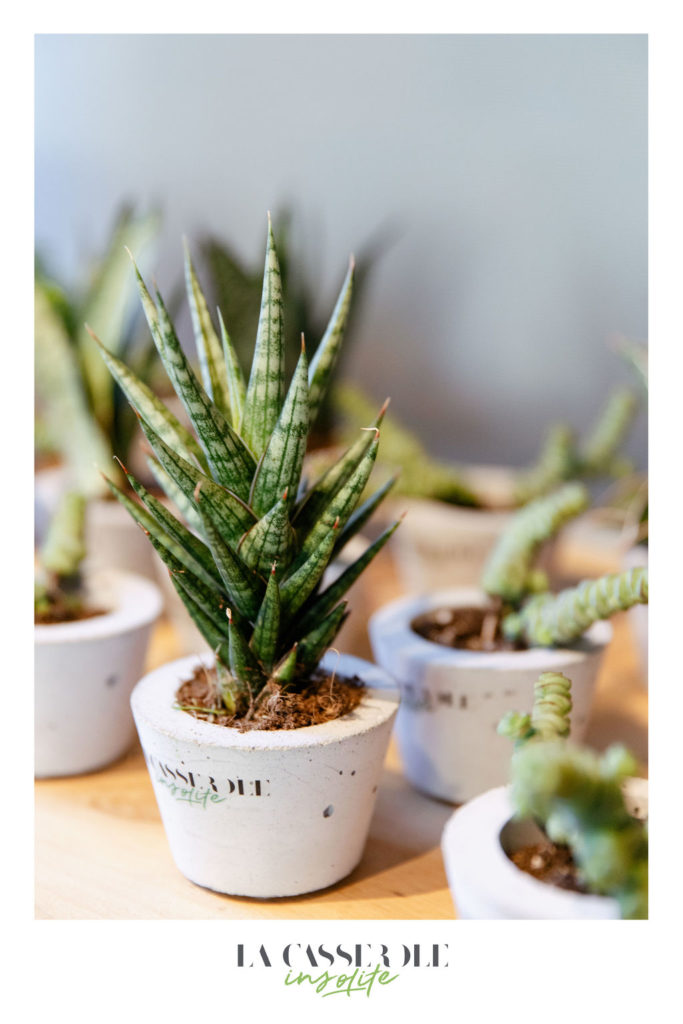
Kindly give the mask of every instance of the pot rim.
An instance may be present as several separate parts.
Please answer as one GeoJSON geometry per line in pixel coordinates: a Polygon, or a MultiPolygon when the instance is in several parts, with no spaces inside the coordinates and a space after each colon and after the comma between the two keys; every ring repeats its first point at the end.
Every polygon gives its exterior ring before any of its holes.
{"type": "Polygon", "coordinates": [[[377,666],[360,658],[330,650],[320,662],[321,667],[346,675],[359,675],[365,683],[366,691],[358,707],[348,714],[328,722],[287,730],[255,730],[242,732],[237,729],[199,720],[174,706],[175,693],[184,675],[199,664],[210,666],[215,662],[213,653],[195,654],[167,663],[144,676],[132,691],[131,704],[136,722],[143,720],[157,732],[200,746],[217,748],[276,749],[311,746],[337,742],[371,730],[384,723],[396,713],[400,700],[399,688],[389,674],[377,666]]]}
{"type": "Polygon", "coordinates": [[[34,625],[34,641],[36,645],[51,645],[76,644],[122,634],[152,623],[160,616],[163,608],[163,597],[158,587],[147,578],[131,573],[110,569],[89,570],[86,564],[85,574],[85,585],[91,601],[96,604],[98,600],[98,593],[103,594],[102,604],[113,606],[102,614],[71,622],[34,625]]]}
{"type": "Polygon", "coordinates": [[[542,667],[546,669],[566,664],[568,656],[572,661],[581,656],[598,653],[608,644],[612,636],[612,625],[607,621],[597,621],[574,644],[558,647],[535,647],[524,650],[483,652],[450,648],[426,639],[411,629],[410,622],[415,616],[444,604],[460,607],[470,604],[479,606],[490,600],[481,589],[472,587],[454,587],[420,594],[411,594],[386,604],[371,616],[368,625],[371,634],[391,632],[396,649],[409,646],[411,655],[432,663],[471,669],[477,668],[503,670],[542,667]]]}
{"type": "MultiPolygon", "coordinates": [[[[514,814],[509,795],[509,786],[502,786],[483,793],[456,810],[446,824],[441,843],[444,860],[460,854],[458,865],[461,872],[460,883],[493,893],[503,915],[517,917],[520,907],[531,910],[540,905],[554,912],[555,917],[577,917],[576,908],[593,909],[596,913],[588,915],[597,917],[620,916],[616,902],[612,897],[580,893],[564,890],[535,878],[517,867],[509,858],[502,846],[501,833],[514,814]]],[[[642,799],[648,780],[635,778],[626,781],[625,788],[636,799],[642,799]]]]}

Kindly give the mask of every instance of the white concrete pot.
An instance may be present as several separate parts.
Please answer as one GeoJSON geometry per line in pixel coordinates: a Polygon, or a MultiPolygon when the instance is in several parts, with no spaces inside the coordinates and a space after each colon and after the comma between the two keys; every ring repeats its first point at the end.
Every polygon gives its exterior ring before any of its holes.
{"type": "Polygon", "coordinates": [[[176,689],[199,663],[212,664],[211,656],[193,656],[170,663],[143,678],[134,691],[130,702],[173,858],[183,875],[200,886],[232,895],[268,898],[297,895],[330,886],[352,872],[362,856],[384,759],[399,699],[395,684],[380,669],[356,658],[328,652],[322,665],[342,675],[359,675],[368,688],[359,706],[349,714],[329,723],[291,730],[245,732],[197,720],[174,706],[176,689]]]}
{"type": "Polygon", "coordinates": [[[543,671],[564,672],[572,681],[572,734],[580,741],[585,731],[603,651],[611,636],[611,626],[605,622],[595,623],[580,641],[568,648],[537,648],[521,651],[491,653],[453,649],[426,640],[411,629],[410,622],[418,615],[436,607],[481,606],[488,601],[479,589],[458,588],[418,597],[407,597],[383,607],[369,621],[369,632],[375,660],[400,683],[402,698],[396,729],[404,773],[416,787],[431,796],[459,804],[507,780],[511,741],[497,734],[499,720],[509,710],[527,711],[532,705],[534,683],[543,671]]]}
{"type": "MultiPolygon", "coordinates": [[[[515,821],[507,787],[500,787],[484,793],[456,811],[446,824],[442,839],[442,851],[450,889],[459,919],[614,919],[620,917],[618,903],[611,898],[568,891],[538,880],[515,866],[508,855],[523,846],[538,840],[542,834],[534,822],[515,821]]],[[[631,813],[642,818],[647,817],[647,780],[630,778],[625,785],[625,797],[631,813]]]]}
{"type": "MultiPolygon", "coordinates": [[[[635,639],[641,664],[642,678],[646,687],[648,686],[648,605],[638,604],[629,609],[627,613],[630,626],[635,639]]],[[[642,545],[637,545],[628,550],[623,557],[622,569],[648,568],[648,548],[642,545]]]]}
{"type": "MultiPolygon", "coordinates": [[[[154,550],[145,534],[119,502],[115,500],[89,499],[86,512],[86,546],[90,563],[93,568],[112,569],[134,573],[155,582],[154,550]]],[[[42,539],[61,495],[68,488],[68,478],[63,466],[38,471],[35,477],[35,532],[38,543],[42,539]]]]}
{"type": "Polygon", "coordinates": [[[93,607],[106,609],[105,614],[74,622],[35,626],[35,776],[46,777],[80,774],[101,768],[125,754],[134,738],[135,732],[129,705],[130,692],[142,673],[151,630],[162,609],[161,594],[155,586],[143,578],[110,570],[94,571],[86,574],[88,598],[93,607]]]}

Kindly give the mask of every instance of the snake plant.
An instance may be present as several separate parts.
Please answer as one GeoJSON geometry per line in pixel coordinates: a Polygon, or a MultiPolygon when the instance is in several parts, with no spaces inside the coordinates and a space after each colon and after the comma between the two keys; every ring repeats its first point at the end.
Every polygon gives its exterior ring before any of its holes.
{"type": "Polygon", "coordinates": [[[637,762],[621,745],[613,745],[601,755],[567,741],[571,682],[561,674],[544,673],[535,686],[534,705],[531,714],[507,713],[497,731],[516,740],[511,762],[511,798],[517,818],[532,818],[553,842],[569,847],[580,878],[591,893],[608,896],[618,900],[623,918],[646,918],[648,911],[648,825],[632,816],[626,806],[622,789],[625,779],[636,774],[637,762]]]}
{"type": "Polygon", "coordinates": [[[82,609],[80,566],[86,553],[85,542],[85,498],[77,492],[66,492],[59,501],[39,553],[34,592],[34,610],[36,618],[62,618],[75,617],[82,609]]]}
{"type": "Polygon", "coordinates": [[[104,254],[86,286],[70,294],[50,276],[39,261],[35,269],[35,369],[37,420],[36,438],[64,460],[68,468],[73,486],[88,497],[100,496],[106,492],[99,470],[112,465],[112,450],[127,455],[135,430],[135,418],[104,366],[94,343],[85,326],[86,321],[98,331],[110,349],[135,361],[138,374],[149,377],[149,345],[143,343],[131,318],[131,303],[135,297],[129,281],[129,266],[123,244],[143,250],[150,244],[158,229],[158,217],[153,214],[138,216],[126,208],[120,212],[104,254]]]}
{"type": "Polygon", "coordinates": [[[552,538],[564,524],[588,506],[588,495],[583,484],[567,483],[552,494],[536,499],[517,512],[501,536],[489,557],[482,574],[482,587],[502,608],[502,632],[507,640],[524,642],[529,646],[549,646],[568,643],[579,638],[593,623],[648,600],[648,569],[633,569],[582,582],[555,595],[548,593],[548,580],[534,566],[535,559],[543,543],[552,538]]]}
{"type": "Polygon", "coordinates": [[[322,340],[310,365],[302,337],[297,365],[287,388],[284,364],[284,335],[281,273],[269,217],[261,306],[250,376],[245,381],[220,310],[216,329],[188,250],[185,255],[187,289],[199,359],[200,381],[186,358],[159,291],[153,299],[135,267],[142,304],[160,359],[194,429],[189,431],[116,355],[101,346],[103,359],[140,417],[141,425],[154,454],[153,463],[171,501],[179,496],[186,523],[167,509],[131,473],[125,473],[138,500],[131,499],[112,481],[109,487],[145,531],[168,568],[173,584],[203,637],[216,653],[217,677],[225,713],[240,716],[253,709],[260,696],[276,687],[294,688],[307,681],[348,615],[344,594],[392,534],[396,522],[329,587],[320,586],[326,566],[364,524],[390,488],[387,484],[359,504],[376,458],[383,410],[325,474],[311,483],[301,478],[309,431],[325,395],[341,345],[351,301],[354,273],[352,262],[322,340]]]}

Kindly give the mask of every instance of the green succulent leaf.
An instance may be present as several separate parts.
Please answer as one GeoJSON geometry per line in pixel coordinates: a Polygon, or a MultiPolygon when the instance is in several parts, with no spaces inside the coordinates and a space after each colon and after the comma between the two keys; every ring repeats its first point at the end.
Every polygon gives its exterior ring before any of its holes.
{"type": "Polygon", "coordinates": [[[232,427],[239,431],[242,421],[246,390],[245,380],[233,345],[224,324],[220,309],[218,313],[225,367],[227,379],[232,427]]]}
{"type": "Polygon", "coordinates": [[[354,261],[351,257],[348,270],[333,312],[324,334],[312,360],[309,372],[310,396],[310,411],[311,423],[315,422],[325,396],[339,354],[350,309],[353,288],[354,268],[354,261]]]}
{"type": "Polygon", "coordinates": [[[253,653],[234,619],[229,614],[229,665],[234,684],[232,694],[237,710],[245,711],[265,684],[267,680],[255,654],[253,653]]]}
{"type": "Polygon", "coordinates": [[[233,607],[250,620],[254,621],[258,613],[265,587],[263,583],[223,539],[208,512],[208,505],[200,491],[197,507],[203,526],[203,532],[233,607]]]}
{"type": "Polygon", "coordinates": [[[338,531],[334,527],[328,534],[326,538],[302,565],[281,584],[280,593],[283,620],[289,622],[314,591],[321,579],[331,557],[338,531]]]}
{"type": "Polygon", "coordinates": [[[40,561],[43,569],[59,578],[68,578],[78,574],[81,563],[86,555],[85,536],[85,522],[86,504],[84,496],[77,492],[66,492],[60,500],[53,515],[40,551],[40,561]]]}
{"type": "Polygon", "coordinates": [[[394,476],[364,501],[352,514],[344,527],[340,532],[335,545],[333,556],[339,553],[351,539],[361,531],[389,492],[395,485],[398,477],[394,476]]]}
{"type": "Polygon", "coordinates": [[[187,499],[196,506],[198,488],[201,488],[204,510],[229,543],[236,545],[246,530],[252,526],[256,518],[246,504],[234,493],[216,483],[178,455],[143,421],[142,428],[162,467],[180,489],[187,499]]]}
{"type": "Polygon", "coordinates": [[[299,643],[297,658],[297,673],[304,676],[315,668],[339,631],[348,613],[346,609],[346,602],[343,602],[312,628],[299,643]]]}
{"type": "Polygon", "coordinates": [[[265,450],[281,411],[284,395],[284,340],[282,286],[280,270],[269,216],[268,221],[268,237],[262,298],[255,350],[244,406],[243,416],[240,431],[251,450],[259,457],[265,450]]]}
{"type": "Polygon", "coordinates": [[[213,327],[206,300],[196,275],[187,243],[185,241],[185,267],[186,285],[190,308],[195,339],[204,387],[208,395],[226,418],[230,417],[231,406],[229,385],[221,343],[213,327]]]}
{"type": "Polygon", "coordinates": [[[206,460],[201,448],[192,435],[177,419],[165,405],[140,378],[112,353],[108,351],[95,334],[91,332],[93,340],[99,347],[101,355],[111,374],[117,382],[133,407],[166,444],[170,446],[185,460],[190,461],[194,458],[202,468],[206,471],[206,460]]]}
{"type": "Polygon", "coordinates": [[[289,566],[295,547],[295,539],[294,532],[289,522],[286,497],[284,495],[243,537],[238,547],[238,553],[246,565],[265,576],[269,571],[272,563],[276,561],[281,572],[289,566]]]}
{"type": "Polygon", "coordinates": [[[307,607],[304,607],[301,619],[297,624],[299,630],[304,631],[314,628],[315,624],[325,617],[337,604],[387,542],[400,524],[400,519],[389,527],[373,544],[369,545],[365,552],[341,573],[338,578],[323,591],[314,597],[307,607]]]}
{"type": "Polygon", "coordinates": [[[152,455],[148,455],[145,460],[152,477],[170,501],[177,509],[185,522],[192,531],[201,536],[202,528],[201,520],[192,502],[185,494],[156,459],[152,455]]]}
{"type": "Polygon", "coordinates": [[[262,517],[286,490],[289,496],[287,504],[290,509],[295,500],[303,464],[309,428],[308,395],[308,366],[305,349],[302,343],[302,351],[283,407],[253,481],[250,503],[255,512],[262,517]]]}
{"type": "Polygon", "coordinates": [[[280,602],[280,591],[276,576],[275,566],[273,566],[268,582],[262,604],[257,617],[251,641],[251,646],[259,661],[267,671],[271,671],[277,652],[279,636],[281,607],[280,602]]]}

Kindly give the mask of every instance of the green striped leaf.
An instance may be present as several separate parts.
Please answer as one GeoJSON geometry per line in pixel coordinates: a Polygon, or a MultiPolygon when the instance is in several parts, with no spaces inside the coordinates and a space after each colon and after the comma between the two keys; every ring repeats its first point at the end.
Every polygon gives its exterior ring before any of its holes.
{"type": "Polygon", "coordinates": [[[215,651],[218,658],[225,664],[229,664],[229,643],[198,604],[191,597],[180,581],[182,577],[178,574],[169,571],[169,576],[178,595],[200,633],[211,649],[215,651]]]}
{"type": "Polygon", "coordinates": [[[339,353],[348,317],[353,289],[354,261],[352,256],[343,285],[324,335],[317,349],[309,370],[310,398],[310,411],[311,423],[314,423],[322,405],[339,353]]]}
{"type": "Polygon", "coordinates": [[[200,535],[202,530],[201,520],[191,500],[187,497],[157,460],[151,454],[146,457],[146,462],[152,476],[158,485],[167,497],[177,509],[185,522],[191,530],[200,535]]]}
{"type": "Polygon", "coordinates": [[[269,215],[268,220],[268,236],[261,307],[254,354],[245,401],[240,431],[243,438],[258,458],[264,452],[281,411],[284,395],[284,339],[282,285],[279,265],[269,215]]]}
{"type": "Polygon", "coordinates": [[[289,496],[287,504],[290,509],[295,501],[306,449],[309,427],[308,396],[308,366],[305,349],[302,340],[302,350],[282,410],[267,447],[255,474],[250,497],[250,505],[258,515],[263,516],[286,490],[289,496]]]}
{"type": "Polygon", "coordinates": [[[225,595],[216,593],[215,589],[208,587],[179,561],[173,557],[170,551],[153,536],[150,536],[151,542],[168,569],[174,584],[178,584],[197,606],[205,617],[211,624],[216,635],[226,641],[228,632],[226,615],[227,603],[225,595]]]}
{"type": "Polygon", "coordinates": [[[208,507],[201,492],[196,506],[203,522],[203,532],[212,554],[214,561],[233,606],[250,621],[254,621],[258,613],[265,587],[260,579],[249,569],[238,555],[225,543],[207,511],[208,507]]]}
{"type": "Polygon", "coordinates": [[[217,482],[230,489],[241,498],[247,500],[256,464],[253,457],[240,437],[227,422],[218,408],[212,403],[199,382],[181,347],[161,297],[157,291],[161,343],[160,354],[175,390],[184,406],[206,456],[212,475],[217,482]]]}
{"type": "Polygon", "coordinates": [[[257,617],[251,641],[251,647],[265,669],[270,671],[276,656],[280,625],[280,595],[274,565],[268,581],[263,601],[257,617]]]}
{"type": "Polygon", "coordinates": [[[127,473],[127,478],[132,488],[150,513],[165,532],[172,539],[186,552],[189,562],[185,564],[194,571],[197,576],[210,586],[217,587],[222,590],[222,581],[213,561],[209,548],[197,537],[190,532],[163,504],[146,490],[142,484],[131,474],[127,473]]]}
{"type": "Polygon", "coordinates": [[[106,482],[112,493],[144,531],[167,565],[177,570],[186,569],[199,578],[209,587],[213,589],[216,598],[223,597],[223,588],[219,577],[217,580],[214,573],[207,573],[202,564],[169,532],[163,527],[146,507],[140,505],[118,488],[114,482],[105,477],[106,482]],[[166,558],[164,553],[168,554],[171,562],[166,558]]]}
{"type": "Polygon", "coordinates": [[[293,520],[293,524],[299,536],[305,536],[315,524],[332,497],[346,483],[369,449],[383,420],[388,404],[388,399],[382,407],[374,423],[361,431],[361,435],[356,442],[347,449],[333,465],[329,467],[307,492],[300,503],[293,520]]]}
{"type": "Polygon", "coordinates": [[[352,514],[344,527],[340,532],[333,553],[333,557],[342,550],[345,546],[365,525],[397,481],[398,476],[394,476],[370,496],[352,514]]]}
{"type": "Polygon", "coordinates": [[[332,497],[313,527],[305,537],[297,563],[300,563],[311,554],[324,539],[337,520],[341,530],[353,512],[366,485],[377,455],[379,432],[378,430],[367,451],[362,458],[358,466],[346,482],[332,497]]]}
{"type": "Polygon", "coordinates": [[[317,623],[324,619],[337,604],[387,542],[399,525],[400,519],[382,533],[380,537],[329,586],[312,600],[296,627],[302,631],[313,629],[317,623]]]}
{"type": "Polygon", "coordinates": [[[300,568],[286,579],[280,586],[280,597],[283,620],[290,621],[314,591],[323,575],[332,554],[338,532],[336,529],[332,529],[325,540],[313,552],[300,568]]]}
{"type": "Polygon", "coordinates": [[[238,711],[247,709],[255,697],[266,683],[266,679],[255,655],[249,647],[233,617],[229,613],[229,658],[230,670],[234,680],[233,697],[238,711]]]}
{"type": "Polygon", "coordinates": [[[238,553],[246,565],[265,576],[274,562],[278,562],[278,569],[284,571],[291,561],[295,546],[295,536],[288,518],[286,498],[281,498],[243,537],[238,547],[238,553]]]}
{"type": "Polygon", "coordinates": [[[210,317],[206,300],[199,283],[192,262],[187,241],[184,240],[186,286],[191,313],[193,327],[202,378],[206,392],[226,418],[230,416],[231,405],[227,374],[222,354],[222,347],[210,317]]]}
{"type": "Polygon", "coordinates": [[[235,350],[225,326],[220,309],[218,309],[218,314],[229,393],[231,416],[231,422],[234,429],[239,432],[241,428],[246,389],[243,373],[235,350]]]}
{"type": "Polygon", "coordinates": [[[220,486],[193,466],[186,462],[162,441],[149,426],[142,421],[142,428],[162,467],[174,481],[188,500],[196,506],[197,487],[201,490],[205,514],[210,517],[216,528],[229,543],[236,546],[240,538],[254,523],[256,518],[246,504],[232,492],[220,486]]]}
{"type": "Polygon", "coordinates": [[[331,612],[299,642],[297,661],[297,673],[303,675],[310,673],[317,665],[339,631],[348,613],[346,609],[346,602],[342,602],[331,612]]]}
{"type": "Polygon", "coordinates": [[[206,460],[200,447],[193,436],[177,419],[165,405],[137,375],[112,353],[108,351],[96,335],[91,331],[92,338],[99,347],[101,355],[110,372],[123,391],[130,403],[139,414],[165,442],[173,448],[180,456],[189,461],[194,457],[202,468],[206,469],[206,460]]]}

